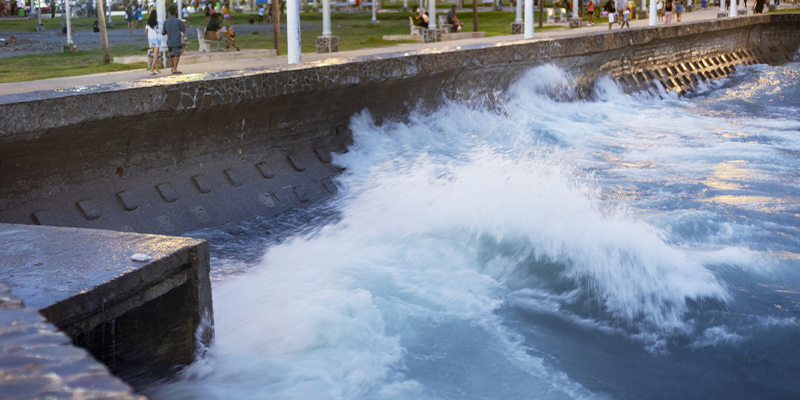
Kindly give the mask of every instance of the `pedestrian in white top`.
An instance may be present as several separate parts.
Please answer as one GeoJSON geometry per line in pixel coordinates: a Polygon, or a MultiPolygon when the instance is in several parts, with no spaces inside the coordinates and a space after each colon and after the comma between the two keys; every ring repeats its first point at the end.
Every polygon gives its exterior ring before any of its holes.
{"type": "Polygon", "coordinates": [[[160,73],[158,66],[159,49],[161,45],[161,29],[158,23],[157,12],[154,8],[151,12],[145,28],[148,38],[148,45],[152,48],[153,60],[149,72],[154,75],[160,73]]]}
{"type": "Polygon", "coordinates": [[[189,11],[187,7],[183,7],[182,9],[182,13],[183,19],[188,19],[189,17],[189,11]]]}

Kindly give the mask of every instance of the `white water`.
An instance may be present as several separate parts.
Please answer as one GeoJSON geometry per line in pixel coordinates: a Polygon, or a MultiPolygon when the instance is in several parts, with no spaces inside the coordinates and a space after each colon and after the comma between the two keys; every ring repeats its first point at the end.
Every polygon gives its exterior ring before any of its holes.
{"type": "MultiPolygon", "coordinates": [[[[213,286],[216,339],[208,354],[186,370],[181,380],[152,389],[154,399],[494,399],[531,398],[544,399],[620,397],[588,388],[566,372],[574,369],[558,356],[556,325],[567,324],[570,330],[629,343],[620,348],[642,350],[637,357],[667,357],[684,338],[693,338],[683,349],[695,350],[747,343],[746,335],[711,318],[695,318],[698,303],[717,313],[730,308],[734,297],[726,274],[745,269],[761,275],[775,266],[769,245],[747,245],[763,228],[716,210],[731,202],[742,209],[780,213],[792,207],[793,198],[775,192],[750,199],[737,193],[694,198],[692,186],[733,191],[749,185],[780,185],[786,177],[759,175],[761,163],[791,176],[799,164],[776,153],[774,141],[728,140],[751,129],[765,130],[785,148],[800,150],[797,120],[737,118],[726,112],[693,112],[697,104],[655,94],[624,95],[609,81],[599,81],[597,101],[556,102],[546,95],[569,81],[569,76],[553,67],[539,67],[526,74],[512,87],[500,113],[450,102],[431,114],[413,113],[407,123],[391,122],[376,127],[367,111],[351,120],[356,145],[333,161],[348,170],[339,180],[340,195],[333,203],[338,219],[274,246],[246,273],[213,286]],[[546,322],[549,316],[564,322],[546,322]]],[[[797,327],[795,320],[778,319],[770,326],[797,327]]]]}

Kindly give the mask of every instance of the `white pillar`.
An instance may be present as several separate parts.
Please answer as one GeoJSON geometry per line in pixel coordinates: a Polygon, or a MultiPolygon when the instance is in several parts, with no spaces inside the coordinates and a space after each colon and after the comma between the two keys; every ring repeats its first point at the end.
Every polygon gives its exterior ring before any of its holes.
{"type": "MultiPolygon", "coordinates": [[[[159,27],[162,27],[163,32],[163,24],[167,17],[166,13],[166,9],[165,0],[156,0],[156,8],[158,24],[159,27]]],[[[161,35],[161,48],[164,52],[167,48],[166,41],[167,43],[167,35],[161,35]]],[[[97,0],[102,1],[104,0],[97,0]]]]}
{"type": "Polygon", "coordinates": [[[317,2],[317,0],[313,0],[312,2],[312,6],[313,10],[315,10],[316,11],[318,7],[317,2]]]}
{"type": "Polygon", "coordinates": [[[533,0],[524,0],[524,39],[534,39],[534,19],[533,4],[533,0]]]}
{"type": "MultiPolygon", "coordinates": [[[[522,16],[523,12],[522,8],[523,8],[521,0],[517,0],[516,3],[516,16],[515,23],[519,23],[523,22],[523,18],[522,16]]],[[[473,1],[477,1],[479,0],[475,0],[473,1]]]]}
{"type": "Polygon", "coordinates": [[[107,1],[103,4],[105,5],[104,11],[108,13],[108,20],[109,26],[113,26],[113,22],[111,17],[111,13],[110,0],[97,0],[100,1],[107,1]]]}
{"type": "Polygon", "coordinates": [[[720,3],[720,13],[727,13],[726,4],[725,0],[721,0],[720,3]]]}
{"type": "Polygon", "coordinates": [[[288,0],[286,5],[287,21],[287,36],[288,58],[288,64],[301,63],[301,45],[299,7],[299,0],[288,0]]]}
{"type": "Polygon", "coordinates": [[[177,0],[177,17],[180,19],[182,19],[182,4],[183,0],[177,0]]]}
{"type": "MultiPolygon", "coordinates": [[[[640,9],[641,10],[643,11],[647,9],[647,0],[641,0],[640,9]]],[[[650,0],[652,4],[653,1],[654,0],[650,0]]]]}
{"type": "MultiPolygon", "coordinates": [[[[731,17],[735,17],[738,16],[738,4],[737,0],[731,0],[731,8],[729,12],[729,16],[731,17]]],[[[724,1],[726,0],[721,0],[724,1]]]]}
{"type": "Polygon", "coordinates": [[[330,7],[330,0],[323,0],[323,11],[322,9],[323,17],[323,26],[322,37],[330,37],[332,34],[331,30],[330,7]]]}
{"type": "Polygon", "coordinates": [[[157,0],[156,3],[157,18],[161,26],[165,20],[166,18],[166,11],[165,0],[157,0]]]}
{"type": "Polygon", "coordinates": [[[580,19],[579,14],[579,1],[581,0],[573,0],[573,4],[572,17],[574,19],[580,19]]]}
{"type": "Polygon", "coordinates": [[[657,0],[650,0],[649,15],[649,26],[656,26],[657,24],[657,0]]]}
{"type": "Polygon", "coordinates": [[[373,25],[377,25],[376,13],[376,9],[378,0],[372,0],[372,17],[371,24],[373,25]]]}
{"type": "Polygon", "coordinates": [[[64,3],[66,7],[66,28],[67,42],[68,46],[73,44],[72,39],[71,18],[71,13],[69,1],[64,1],[64,3]]]}
{"type": "Polygon", "coordinates": [[[433,29],[438,29],[438,22],[436,18],[436,9],[435,0],[430,0],[428,1],[429,7],[429,28],[430,30],[432,25],[433,29]]]}
{"type": "Polygon", "coordinates": [[[409,9],[408,6],[408,0],[404,0],[404,10],[408,10],[409,9]]]}
{"type": "MultiPolygon", "coordinates": [[[[41,0],[38,0],[37,6],[38,10],[37,12],[38,16],[38,26],[42,26],[41,7],[41,0]]],[[[52,5],[55,6],[55,4],[52,5]]]]}

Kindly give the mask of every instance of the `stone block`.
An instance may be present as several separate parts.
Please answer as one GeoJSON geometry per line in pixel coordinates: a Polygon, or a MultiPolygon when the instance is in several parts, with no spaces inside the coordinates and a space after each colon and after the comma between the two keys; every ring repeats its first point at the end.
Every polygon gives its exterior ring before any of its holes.
{"type": "MultiPolygon", "coordinates": [[[[71,338],[60,342],[75,344],[84,348],[121,378],[138,388],[173,374],[193,361],[198,349],[209,344],[213,334],[208,245],[204,240],[97,230],[0,224],[0,277],[26,305],[36,310],[51,323],[71,338]],[[148,261],[138,262],[133,259],[134,254],[145,254],[148,261]]],[[[48,356],[46,360],[65,364],[57,374],[81,374],[77,367],[67,365],[72,358],[48,356]]],[[[103,374],[86,382],[86,386],[98,391],[107,387],[108,376],[102,368],[103,374]]],[[[85,398],[118,398],[93,394],[85,398]]],[[[27,347],[27,355],[36,355],[34,347],[27,347]]],[[[9,343],[7,336],[0,341],[0,348],[9,343]]],[[[51,376],[45,369],[41,370],[43,376],[51,376]]],[[[8,302],[0,294],[0,304],[8,302]]],[[[49,396],[33,396],[24,398],[44,398],[49,396]]]]}
{"type": "Polygon", "coordinates": [[[572,28],[577,28],[583,26],[583,22],[581,19],[575,18],[573,18],[569,20],[569,27],[572,28]]]}
{"type": "Polygon", "coordinates": [[[524,23],[520,23],[514,22],[515,23],[511,23],[511,34],[523,34],[524,32],[524,23]]]}
{"type": "Polygon", "coordinates": [[[441,40],[442,34],[446,33],[446,30],[440,29],[421,29],[423,36],[423,42],[425,43],[440,42],[441,40]]]}
{"type": "MultiPolygon", "coordinates": [[[[172,66],[171,59],[166,48],[162,48],[164,49],[160,49],[158,56],[159,56],[159,63],[162,68],[171,68],[172,66]]],[[[148,49],[148,68],[152,65],[153,59],[153,53],[152,49],[148,49]]]]}
{"type": "Polygon", "coordinates": [[[326,36],[317,36],[316,39],[316,53],[327,53],[338,52],[339,48],[338,37],[336,36],[324,37],[326,36]]]}
{"type": "Polygon", "coordinates": [[[717,18],[726,18],[728,17],[728,13],[726,12],[719,12],[721,13],[717,13],[717,18]]]}

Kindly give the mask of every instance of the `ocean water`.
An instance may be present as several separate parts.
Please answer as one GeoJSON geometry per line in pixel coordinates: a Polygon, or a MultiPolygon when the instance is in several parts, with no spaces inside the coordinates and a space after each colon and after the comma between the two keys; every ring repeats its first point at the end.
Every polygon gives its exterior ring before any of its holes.
{"type": "Polygon", "coordinates": [[[434,111],[416,111],[405,121],[375,122],[367,110],[350,118],[355,144],[333,161],[347,170],[338,178],[339,194],[329,202],[282,216],[192,233],[212,241],[216,339],[213,345],[175,380],[151,387],[146,394],[158,399],[800,399],[800,63],[776,67],[760,65],[739,68],[735,74],[682,98],[657,91],[627,95],[606,78],[597,82],[593,99],[567,102],[570,75],[552,66],[535,67],[519,78],[498,104],[448,102],[434,111]]]}

